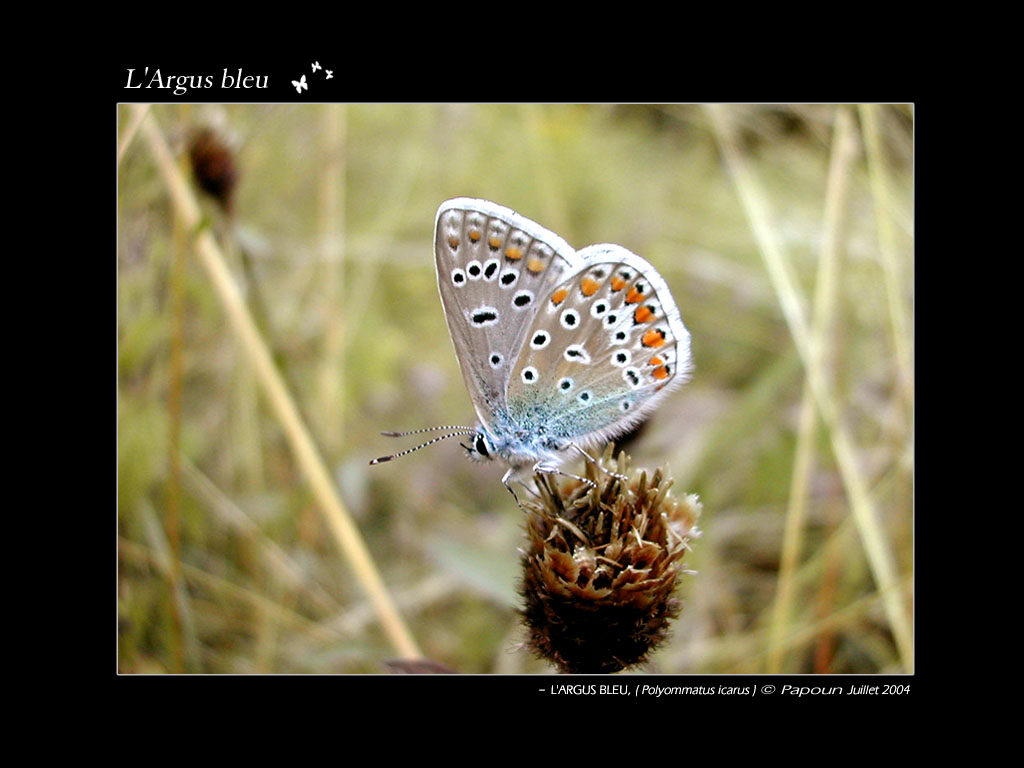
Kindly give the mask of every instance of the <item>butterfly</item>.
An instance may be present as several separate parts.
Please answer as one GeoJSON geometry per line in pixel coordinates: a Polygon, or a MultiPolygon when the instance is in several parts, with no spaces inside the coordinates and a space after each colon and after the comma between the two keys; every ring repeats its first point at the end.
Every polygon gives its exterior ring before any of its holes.
{"type": "Polygon", "coordinates": [[[321,69],[321,67],[318,61],[312,63],[312,72],[316,72],[317,70],[321,69]]]}
{"type": "Polygon", "coordinates": [[[471,438],[464,447],[472,460],[500,460],[510,467],[501,480],[514,497],[513,482],[523,483],[535,472],[563,474],[559,465],[580,453],[592,461],[586,449],[624,434],[645,418],[672,389],[687,380],[691,367],[690,337],[666,282],[648,262],[620,245],[594,244],[577,251],[555,233],[501,205],[480,199],[456,198],[442,203],[435,219],[434,252],[439,293],[458,362],[479,421],[475,427],[449,426],[382,434],[400,436],[438,430],[451,430],[409,450],[372,460],[371,465],[391,460],[455,435],[471,438]]]}
{"type": "Polygon", "coordinates": [[[296,87],[297,93],[301,93],[303,89],[309,90],[306,81],[305,75],[302,75],[299,81],[291,81],[292,85],[296,87]]]}

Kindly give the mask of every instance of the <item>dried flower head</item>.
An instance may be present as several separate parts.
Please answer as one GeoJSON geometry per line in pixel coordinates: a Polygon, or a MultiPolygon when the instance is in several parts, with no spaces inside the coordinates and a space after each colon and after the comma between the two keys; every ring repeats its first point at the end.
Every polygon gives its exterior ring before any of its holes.
{"type": "MultiPolygon", "coordinates": [[[[534,477],[540,497],[522,500],[527,513],[527,547],[522,556],[523,578],[520,591],[526,602],[522,612],[528,631],[528,646],[567,673],[612,673],[641,663],[668,635],[669,621],[678,615],[682,603],[673,595],[679,575],[685,572],[681,561],[691,539],[700,535],[695,525],[702,507],[694,494],[677,499],[668,494],[672,481],[658,468],[651,477],[646,470],[629,471],[629,456],[620,451],[615,472],[630,479],[624,480],[587,463],[587,475],[596,488],[574,479],[559,479],[547,474],[534,477]]],[[[612,462],[613,445],[609,445],[600,461],[604,467],[616,467],[612,462]]]]}
{"type": "Polygon", "coordinates": [[[195,130],[190,137],[188,147],[193,174],[199,186],[219,203],[229,216],[233,213],[234,194],[238,177],[238,172],[234,152],[227,142],[212,128],[205,127],[195,130]]]}

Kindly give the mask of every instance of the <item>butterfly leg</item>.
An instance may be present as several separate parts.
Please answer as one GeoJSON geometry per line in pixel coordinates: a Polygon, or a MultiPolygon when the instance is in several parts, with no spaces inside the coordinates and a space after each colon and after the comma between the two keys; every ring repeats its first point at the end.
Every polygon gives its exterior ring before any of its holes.
{"type": "Polygon", "coordinates": [[[565,472],[553,465],[545,463],[542,461],[535,464],[532,471],[536,473],[551,474],[559,475],[571,478],[581,482],[591,487],[597,487],[597,484],[587,478],[565,472]]]}
{"type": "MultiPolygon", "coordinates": [[[[503,484],[512,495],[519,508],[525,512],[528,511],[521,502],[513,487],[513,482],[522,482],[517,478],[517,468],[510,468],[505,474],[502,479],[503,484]]],[[[525,484],[522,486],[536,496],[525,484]]]]}
{"type": "Polygon", "coordinates": [[[573,442],[569,445],[574,448],[601,471],[623,482],[629,481],[627,476],[605,469],[598,461],[578,445],[573,442]]]}

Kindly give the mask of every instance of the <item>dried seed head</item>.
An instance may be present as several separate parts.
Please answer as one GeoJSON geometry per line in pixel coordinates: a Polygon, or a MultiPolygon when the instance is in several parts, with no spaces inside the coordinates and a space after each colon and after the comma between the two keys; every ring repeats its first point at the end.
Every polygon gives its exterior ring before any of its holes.
{"type": "Polygon", "coordinates": [[[694,494],[677,499],[668,494],[672,481],[658,468],[651,477],[646,470],[629,471],[629,457],[622,451],[612,463],[612,445],[608,445],[600,463],[629,478],[627,482],[587,464],[587,477],[598,485],[594,488],[574,479],[560,481],[549,475],[535,476],[539,499],[522,499],[527,512],[527,547],[522,557],[523,577],[520,591],[526,602],[522,612],[528,631],[528,646],[567,673],[612,673],[641,663],[668,635],[669,621],[678,615],[682,603],[672,595],[683,569],[682,559],[690,541],[700,535],[695,525],[702,507],[694,494]]]}
{"type": "Polygon", "coordinates": [[[188,147],[193,174],[200,188],[212,196],[222,207],[229,216],[233,213],[234,194],[238,177],[238,171],[233,150],[223,138],[212,128],[204,127],[195,130],[190,137],[188,147]]]}

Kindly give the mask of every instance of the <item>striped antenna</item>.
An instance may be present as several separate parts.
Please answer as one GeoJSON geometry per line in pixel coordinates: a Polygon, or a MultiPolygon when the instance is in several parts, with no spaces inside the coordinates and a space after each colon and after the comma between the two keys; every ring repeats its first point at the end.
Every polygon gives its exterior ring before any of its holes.
{"type": "Polygon", "coordinates": [[[404,456],[445,439],[458,436],[475,435],[477,430],[467,430],[463,431],[453,432],[448,434],[436,437],[410,449],[391,455],[384,456],[373,459],[368,463],[374,465],[390,461],[404,456]]]}
{"type": "Polygon", "coordinates": [[[386,431],[379,433],[384,436],[395,437],[400,437],[428,432],[448,429],[461,430],[468,432],[475,432],[475,428],[461,425],[444,425],[433,427],[413,430],[404,432],[386,431]]]}

